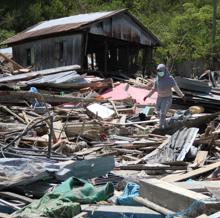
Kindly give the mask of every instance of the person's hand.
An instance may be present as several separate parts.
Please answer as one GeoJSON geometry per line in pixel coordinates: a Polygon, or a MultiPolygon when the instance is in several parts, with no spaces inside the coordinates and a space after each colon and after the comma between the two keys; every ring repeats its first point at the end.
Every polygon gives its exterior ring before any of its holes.
{"type": "Polygon", "coordinates": [[[144,102],[148,97],[148,95],[147,95],[143,98],[144,102]]]}

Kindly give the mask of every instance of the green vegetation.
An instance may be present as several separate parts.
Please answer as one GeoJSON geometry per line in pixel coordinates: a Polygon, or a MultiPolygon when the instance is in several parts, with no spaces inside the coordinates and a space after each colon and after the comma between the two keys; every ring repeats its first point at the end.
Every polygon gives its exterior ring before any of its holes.
{"type": "MultiPolygon", "coordinates": [[[[176,62],[187,60],[205,60],[209,63],[212,56],[218,57],[218,52],[212,53],[212,30],[213,0],[24,0],[1,0],[0,19],[0,41],[2,41],[13,34],[21,31],[28,27],[41,21],[75,14],[119,9],[126,8],[150,29],[154,33],[159,37],[164,47],[157,49],[156,58],[162,60],[167,59],[167,58],[176,62]]],[[[220,47],[220,20],[217,18],[217,30],[215,51],[218,51],[220,47]]],[[[220,14],[220,3],[218,6],[218,14],[220,14]]]]}

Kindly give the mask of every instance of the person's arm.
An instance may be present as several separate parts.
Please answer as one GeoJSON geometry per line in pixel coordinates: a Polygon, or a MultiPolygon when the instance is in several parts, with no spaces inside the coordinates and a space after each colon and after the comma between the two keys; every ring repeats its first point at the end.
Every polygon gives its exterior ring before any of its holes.
{"type": "Polygon", "coordinates": [[[176,91],[175,92],[180,96],[178,97],[184,98],[184,94],[183,93],[180,89],[177,84],[172,88],[176,91]]]}
{"type": "Polygon", "coordinates": [[[156,85],[155,82],[152,88],[148,94],[144,97],[144,102],[147,98],[151,97],[156,90],[156,85]]]}

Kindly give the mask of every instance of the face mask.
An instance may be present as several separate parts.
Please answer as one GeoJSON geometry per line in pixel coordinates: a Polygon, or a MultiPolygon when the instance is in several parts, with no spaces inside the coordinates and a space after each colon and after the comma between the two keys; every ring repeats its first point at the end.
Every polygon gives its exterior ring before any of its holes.
{"type": "Polygon", "coordinates": [[[161,71],[157,72],[157,74],[159,77],[163,77],[165,74],[165,72],[159,72],[161,71]]]}

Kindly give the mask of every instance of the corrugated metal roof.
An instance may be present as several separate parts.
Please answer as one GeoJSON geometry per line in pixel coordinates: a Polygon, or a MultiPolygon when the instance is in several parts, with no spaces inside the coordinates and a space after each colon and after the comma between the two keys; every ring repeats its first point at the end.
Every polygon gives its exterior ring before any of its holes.
{"type": "Polygon", "coordinates": [[[23,82],[26,84],[38,84],[51,83],[49,84],[69,83],[84,84],[89,82],[85,79],[75,71],[68,71],[66,72],[60,72],[55,74],[42,76],[43,77],[38,77],[34,79],[27,81],[23,82]]]}
{"type": "Polygon", "coordinates": [[[33,26],[14,36],[1,43],[2,44],[6,44],[11,45],[16,43],[20,43],[20,42],[47,36],[76,30],[80,30],[87,27],[92,24],[100,21],[106,18],[112,17],[114,15],[124,12],[130,16],[139,26],[149,33],[155,41],[155,45],[159,45],[160,43],[159,39],[146,28],[134,17],[125,9],[113,11],[105,12],[100,12],[85,14],[83,14],[67,17],[45,21],[33,26]]]}
{"type": "Polygon", "coordinates": [[[41,30],[32,31],[28,32],[29,31],[24,31],[8,39],[1,44],[6,44],[11,45],[11,44],[23,41],[23,40],[32,39],[42,36],[49,35],[62,32],[67,32],[71,30],[78,29],[82,25],[85,23],[80,23],[76,24],[72,24],[60,25],[54,26],[47,28],[45,28],[41,30]]]}
{"type": "Polygon", "coordinates": [[[60,25],[73,24],[85,23],[89,22],[94,21],[108,15],[112,14],[113,11],[109,11],[111,12],[100,12],[85,14],[81,14],[73,16],[56,19],[51,20],[47,21],[45,21],[39,24],[34,27],[29,29],[27,32],[30,32],[40,30],[47,28],[49,28],[60,25]]]}
{"type": "Polygon", "coordinates": [[[24,40],[31,39],[41,36],[49,35],[58,33],[63,32],[67,32],[71,30],[81,29],[79,28],[83,26],[83,25],[87,25],[94,22],[101,20],[105,18],[110,17],[115,14],[121,13],[121,12],[127,10],[125,9],[121,9],[123,10],[119,10],[107,12],[100,12],[85,14],[83,14],[67,17],[42,22],[21,32],[1,43],[2,44],[6,44],[10,45],[11,44],[20,42],[24,40]]]}

